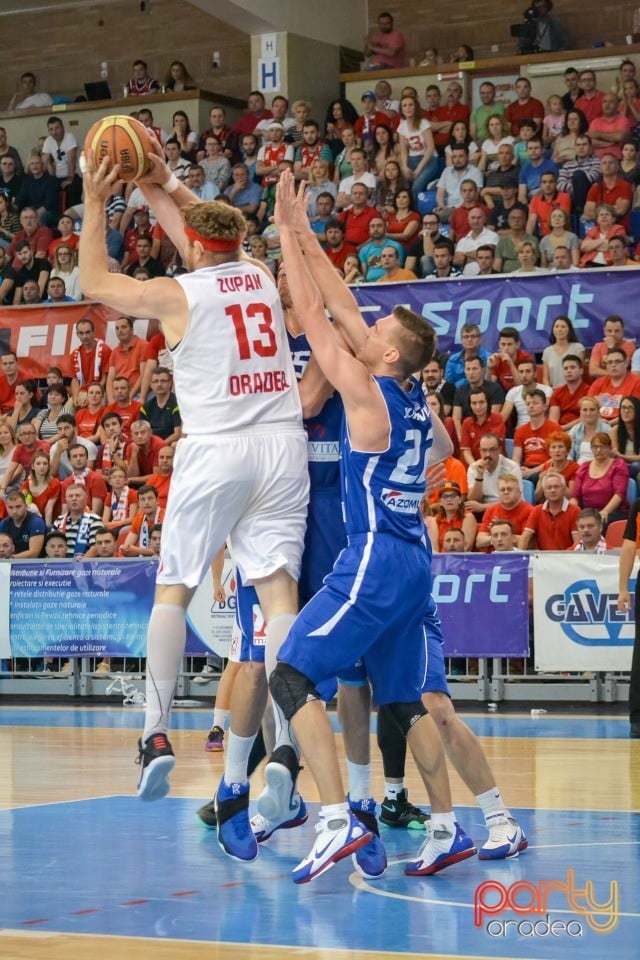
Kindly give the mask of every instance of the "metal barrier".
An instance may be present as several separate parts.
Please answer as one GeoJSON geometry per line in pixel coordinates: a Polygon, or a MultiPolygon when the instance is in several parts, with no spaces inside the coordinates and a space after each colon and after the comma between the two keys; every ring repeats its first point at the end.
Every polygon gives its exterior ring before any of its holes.
{"type": "MultiPolygon", "coordinates": [[[[462,702],[494,703],[507,702],[624,702],[628,700],[629,674],[612,672],[556,673],[535,673],[521,657],[510,660],[503,658],[450,658],[446,661],[448,682],[454,700],[462,702]]],[[[97,661],[91,658],[79,658],[65,662],[53,663],[44,671],[42,661],[32,660],[16,671],[4,670],[0,671],[0,695],[17,695],[47,697],[111,698],[115,702],[141,706],[144,701],[145,677],[143,661],[127,662],[122,668],[96,673],[97,661]]],[[[204,682],[200,679],[204,658],[184,658],[176,690],[176,700],[207,700],[216,696],[221,670],[211,674],[204,682]]]]}

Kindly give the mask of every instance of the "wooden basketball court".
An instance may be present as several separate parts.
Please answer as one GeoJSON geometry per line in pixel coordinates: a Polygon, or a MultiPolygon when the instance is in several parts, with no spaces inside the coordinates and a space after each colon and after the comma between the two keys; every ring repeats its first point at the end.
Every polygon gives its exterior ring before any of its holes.
{"type": "MultiPolygon", "coordinates": [[[[209,720],[209,710],[176,711],[171,736],[177,758],[170,797],[149,805],[134,798],[138,770],[134,762],[142,712],[132,707],[0,708],[0,873],[4,881],[0,909],[0,957],[36,960],[214,958],[218,960],[377,960],[381,958],[559,958],[616,956],[616,960],[635,960],[640,936],[640,741],[629,740],[627,718],[552,713],[535,719],[528,714],[465,714],[465,719],[481,738],[505,800],[524,827],[530,846],[519,858],[506,862],[464,861],[431,878],[405,878],[401,865],[417,853],[423,834],[381,827],[389,858],[388,874],[378,882],[363,881],[347,860],[307,886],[295,887],[288,874],[312,843],[316,793],[307,770],[300,775],[300,790],[312,807],[309,822],[296,830],[282,831],[261,847],[257,862],[243,866],[223,856],[213,831],[205,831],[195,816],[196,808],[212,795],[222,771],[222,755],[207,755],[202,748],[209,720]],[[479,885],[491,880],[497,890],[519,892],[516,901],[545,882],[567,883],[570,870],[580,891],[592,880],[592,899],[602,906],[615,880],[618,898],[613,927],[607,934],[594,932],[579,895],[571,902],[560,887],[549,895],[545,915],[560,925],[581,924],[581,935],[528,932],[541,915],[504,910],[473,924],[479,885]]],[[[454,801],[461,824],[480,843],[486,834],[482,816],[467,788],[451,773],[454,801]]],[[[381,800],[384,788],[379,755],[372,739],[374,795],[381,800]]],[[[410,764],[407,782],[412,800],[423,805],[426,799],[410,764]]],[[[255,796],[262,786],[259,770],[251,787],[255,796]]]]}

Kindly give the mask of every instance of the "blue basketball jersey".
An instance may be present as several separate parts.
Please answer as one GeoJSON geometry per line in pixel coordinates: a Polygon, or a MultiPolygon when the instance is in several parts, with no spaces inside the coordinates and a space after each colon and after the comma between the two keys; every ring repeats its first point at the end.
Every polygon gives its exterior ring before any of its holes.
{"type": "MultiPolygon", "coordinates": [[[[336,391],[325,403],[322,410],[317,416],[304,420],[304,424],[308,437],[308,452],[310,487],[311,492],[324,489],[340,489],[340,437],[344,410],[340,396],[336,391]]],[[[288,333],[289,344],[297,380],[301,379],[311,356],[311,349],[304,334],[295,337],[288,333]]]]}
{"type": "Polygon", "coordinates": [[[425,492],[425,475],[428,455],[433,441],[430,412],[419,384],[411,377],[411,391],[405,392],[397,381],[388,377],[373,377],[387,406],[390,426],[389,442],[386,450],[379,453],[361,452],[352,447],[345,418],[341,441],[342,458],[341,463],[342,495],[346,516],[346,527],[348,536],[369,532],[386,532],[410,540],[423,540],[425,533],[424,524],[418,508],[425,492]]]}

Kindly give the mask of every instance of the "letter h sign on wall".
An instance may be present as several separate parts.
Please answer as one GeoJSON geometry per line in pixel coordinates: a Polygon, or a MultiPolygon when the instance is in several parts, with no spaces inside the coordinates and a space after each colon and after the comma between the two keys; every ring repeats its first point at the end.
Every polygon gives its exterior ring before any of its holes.
{"type": "Polygon", "coordinates": [[[258,62],[258,89],[264,93],[275,93],[280,91],[281,83],[281,76],[280,59],[277,55],[277,34],[271,34],[261,35],[261,56],[258,62]]]}

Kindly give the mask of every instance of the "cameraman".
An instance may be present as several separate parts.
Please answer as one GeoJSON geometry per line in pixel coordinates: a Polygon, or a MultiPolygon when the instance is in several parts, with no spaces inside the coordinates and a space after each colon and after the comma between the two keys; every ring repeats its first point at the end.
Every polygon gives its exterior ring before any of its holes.
{"type": "Polygon", "coordinates": [[[564,27],[550,16],[553,6],[552,0],[534,0],[532,5],[536,27],[536,33],[535,44],[538,52],[554,52],[569,49],[569,42],[567,33],[564,27]]]}

